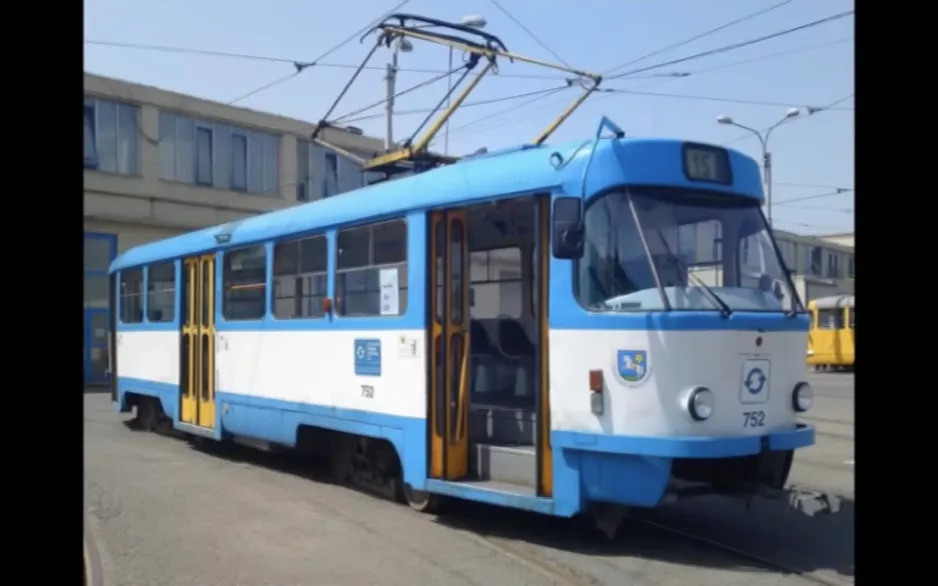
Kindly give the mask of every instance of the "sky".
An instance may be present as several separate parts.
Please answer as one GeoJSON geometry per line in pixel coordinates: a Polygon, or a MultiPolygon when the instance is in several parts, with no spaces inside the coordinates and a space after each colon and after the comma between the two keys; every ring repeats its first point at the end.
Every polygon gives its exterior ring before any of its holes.
{"type": "MultiPolygon", "coordinates": [[[[631,90],[591,96],[551,137],[553,144],[592,136],[602,115],[608,116],[630,136],[675,138],[726,145],[761,160],[761,146],[753,133],[715,122],[721,114],[754,129],[765,129],[782,119],[789,108],[823,107],[839,102],[830,109],[790,120],[773,131],[768,144],[773,164],[773,215],[776,228],[803,234],[853,232],[854,186],[854,20],[852,15],[745,47],[604,81],[601,87],[631,90]]],[[[98,45],[93,42],[144,44],[311,62],[399,4],[401,0],[85,0],[84,61],[86,71],[218,101],[315,122],[322,118],[374,43],[371,36],[362,43],[355,39],[293,78],[239,100],[260,87],[296,71],[291,63],[98,45]]],[[[747,15],[780,4],[781,0],[542,0],[412,0],[398,11],[452,21],[468,16],[483,16],[487,32],[499,36],[510,51],[557,63],[554,53],[577,69],[602,73],[651,53],[657,53],[616,71],[625,73],[765,36],[853,9],[853,0],[796,0],[673,49],[665,49],[747,15]]],[[[498,76],[487,75],[450,122],[449,153],[459,155],[529,142],[578,95],[575,89],[473,106],[468,104],[563,86],[562,73],[502,59],[498,76]]],[[[408,70],[448,71],[448,48],[415,40],[413,51],[400,55],[398,92],[438,75],[408,70]]],[[[405,112],[434,107],[448,89],[444,79],[396,99],[395,141],[409,137],[426,115],[405,112]]],[[[365,70],[335,110],[332,119],[384,99],[386,93],[383,70],[365,70]]],[[[373,137],[385,137],[383,105],[361,114],[372,117],[351,122],[373,137]]],[[[368,64],[382,68],[391,58],[391,50],[381,48],[368,64]]],[[[443,151],[442,135],[431,148],[443,151]]]]}

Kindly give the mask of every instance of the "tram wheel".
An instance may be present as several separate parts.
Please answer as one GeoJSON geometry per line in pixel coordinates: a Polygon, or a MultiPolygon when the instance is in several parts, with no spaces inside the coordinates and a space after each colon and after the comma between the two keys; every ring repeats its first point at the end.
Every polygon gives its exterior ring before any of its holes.
{"type": "Polygon", "coordinates": [[[413,489],[409,484],[404,484],[403,491],[405,499],[408,505],[414,510],[421,513],[431,514],[437,511],[440,505],[440,499],[439,495],[423,491],[413,489]]]}
{"type": "Polygon", "coordinates": [[[160,406],[157,399],[150,397],[140,397],[137,407],[137,421],[141,430],[151,432],[155,430],[159,422],[159,416],[160,406]]]}

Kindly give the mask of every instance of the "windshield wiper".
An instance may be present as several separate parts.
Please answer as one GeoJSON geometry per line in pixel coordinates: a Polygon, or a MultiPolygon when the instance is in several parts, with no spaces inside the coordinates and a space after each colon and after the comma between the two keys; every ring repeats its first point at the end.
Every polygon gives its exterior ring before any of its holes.
{"type": "Polygon", "coordinates": [[[668,256],[668,260],[679,270],[684,273],[709,295],[711,299],[720,309],[720,315],[724,318],[728,318],[733,312],[732,308],[708,285],[701,279],[695,275],[683,261],[673,253],[668,244],[661,231],[657,229],[657,233],[663,245],[668,256]]]}

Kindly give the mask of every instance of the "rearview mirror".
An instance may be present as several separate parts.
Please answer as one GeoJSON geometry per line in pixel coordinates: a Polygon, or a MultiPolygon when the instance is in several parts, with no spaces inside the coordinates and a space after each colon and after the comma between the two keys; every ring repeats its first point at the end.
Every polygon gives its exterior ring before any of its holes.
{"type": "Polygon", "coordinates": [[[580,259],[583,255],[583,249],[584,229],[582,217],[582,203],[579,198],[571,197],[562,197],[554,201],[552,220],[552,252],[554,257],[560,259],[580,259]]]}

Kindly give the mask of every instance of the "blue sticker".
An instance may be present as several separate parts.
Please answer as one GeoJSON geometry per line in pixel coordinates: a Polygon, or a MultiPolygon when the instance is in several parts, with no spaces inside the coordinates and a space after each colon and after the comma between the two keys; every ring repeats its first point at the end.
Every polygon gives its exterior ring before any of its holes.
{"type": "Polygon", "coordinates": [[[617,354],[617,361],[618,373],[623,380],[634,383],[642,380],[646,375],[648,371],[648,359],[646,351],[632,350],[619,350],[617,354]]]}
{"type": "Polygon", "coordinates": [[[378,339],[354,339],[355,363],[355,374],[362,376],[381,376],[381,341],[378,339]]]}

